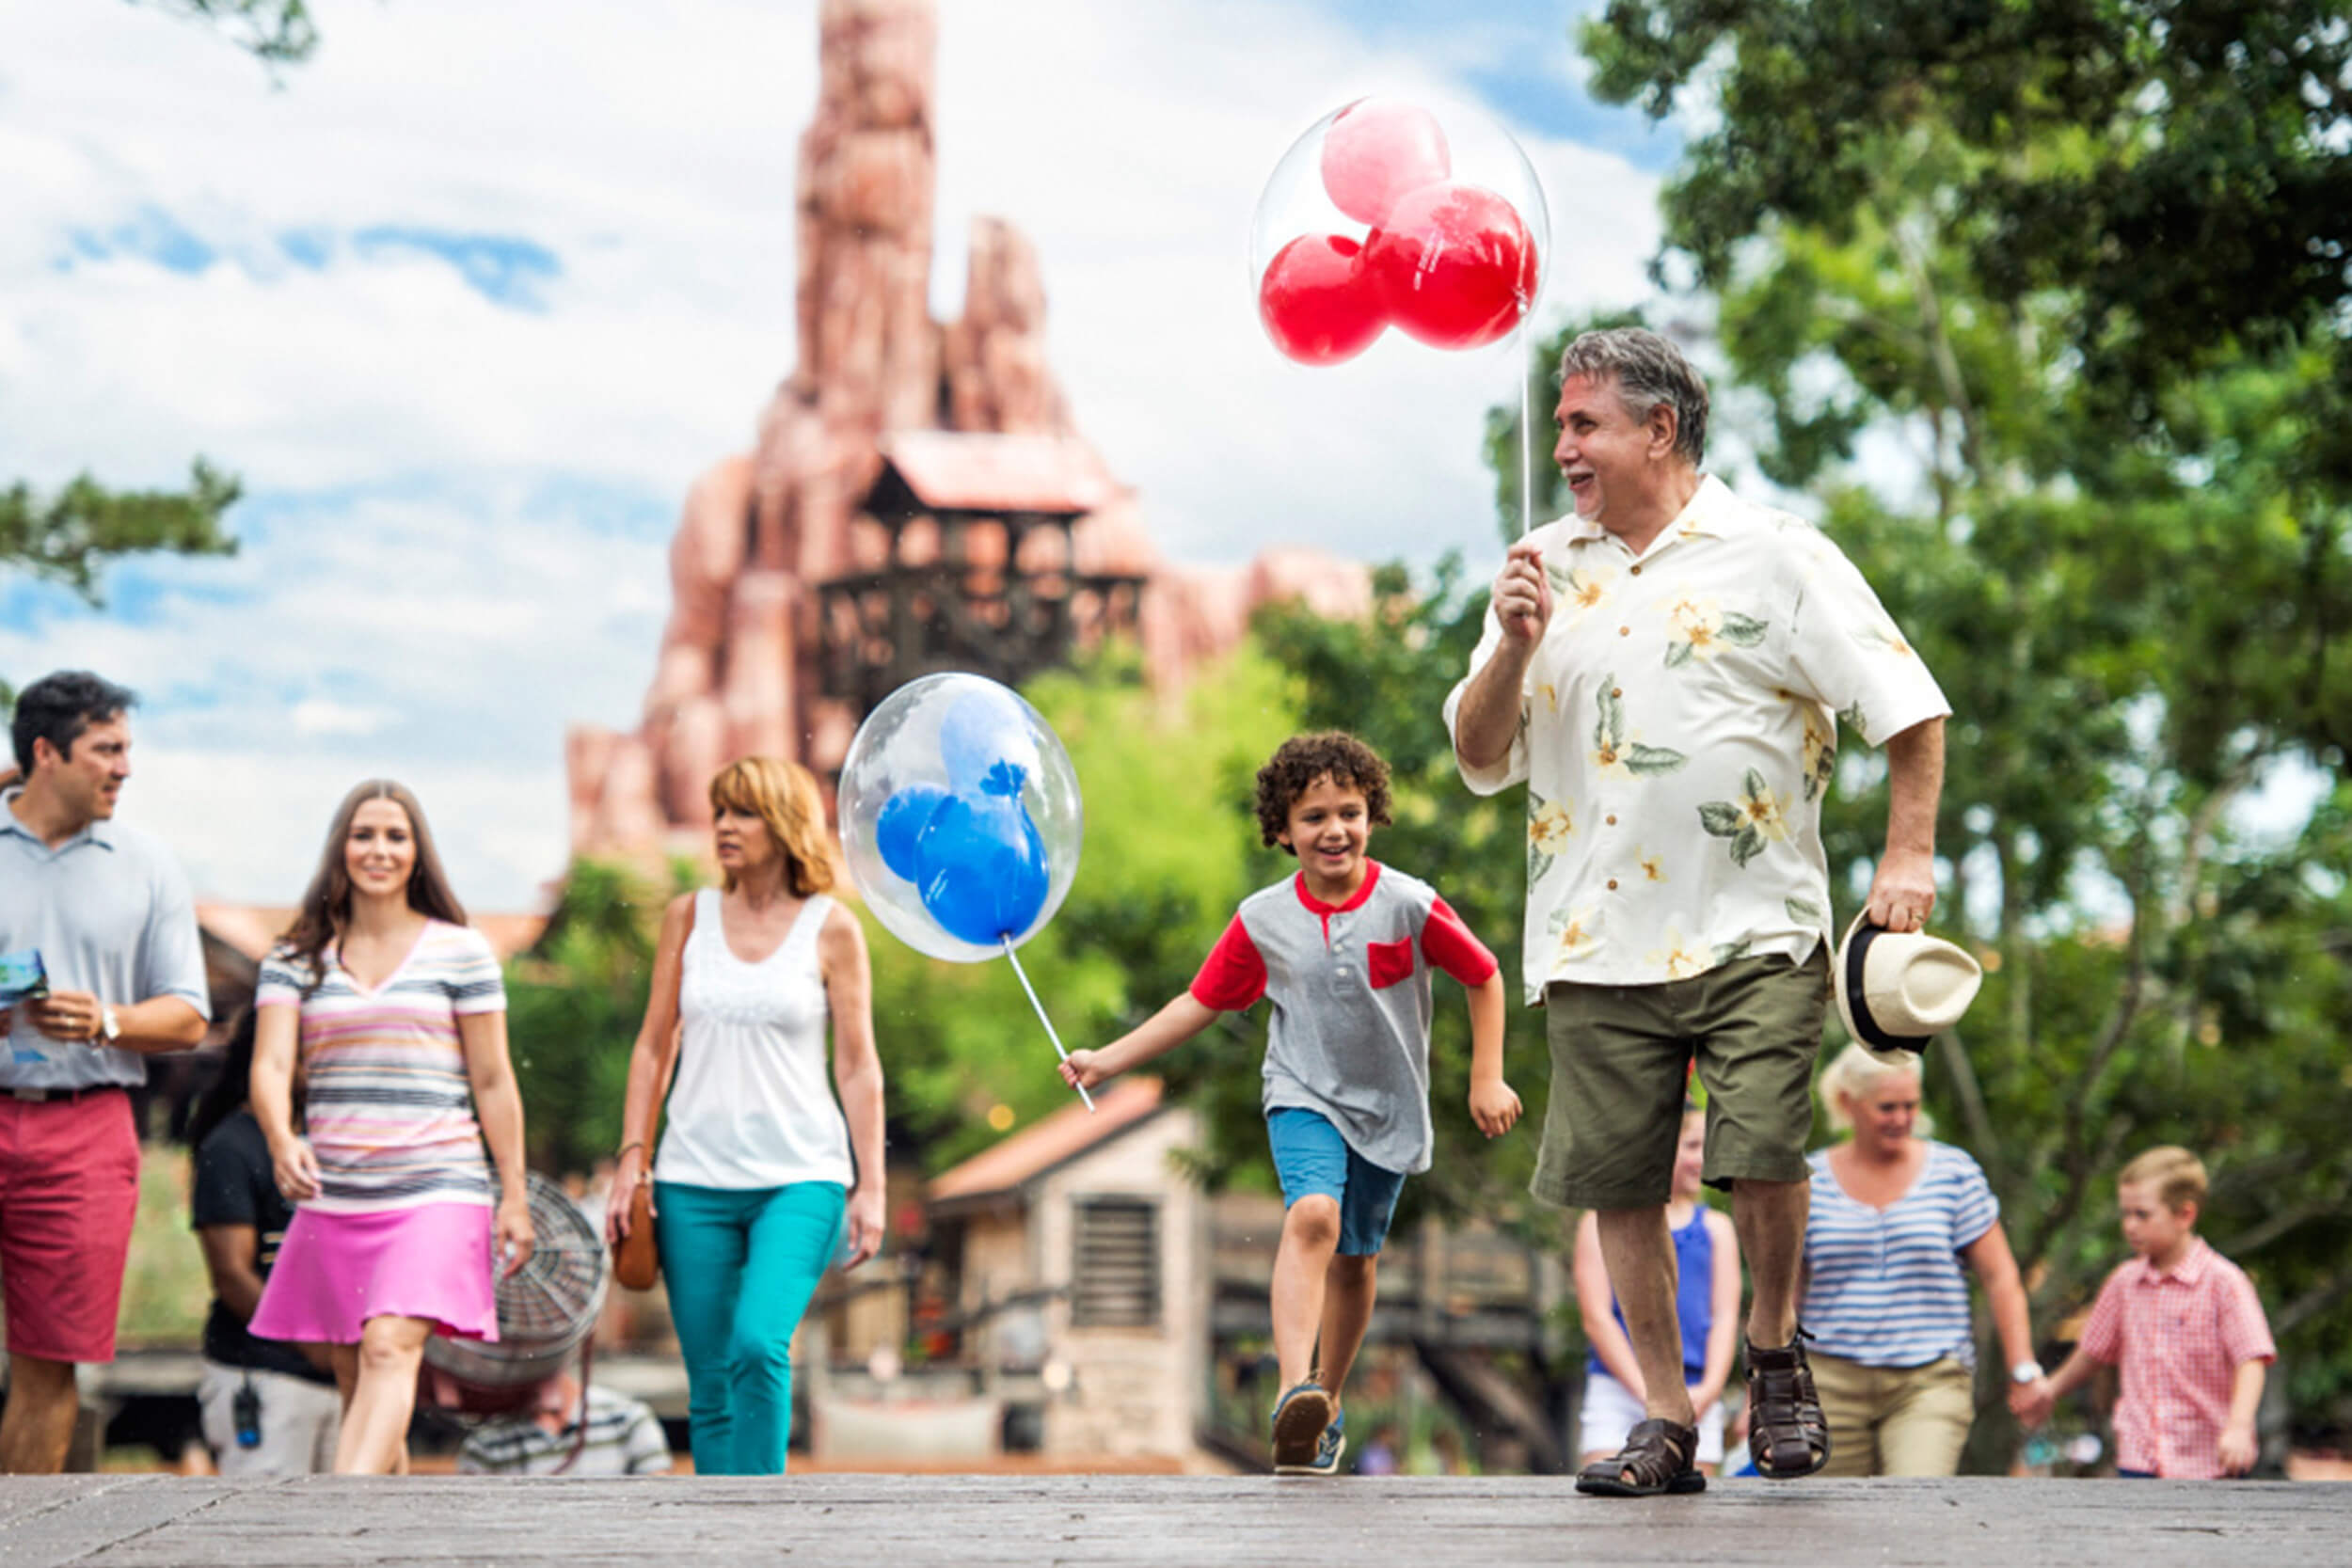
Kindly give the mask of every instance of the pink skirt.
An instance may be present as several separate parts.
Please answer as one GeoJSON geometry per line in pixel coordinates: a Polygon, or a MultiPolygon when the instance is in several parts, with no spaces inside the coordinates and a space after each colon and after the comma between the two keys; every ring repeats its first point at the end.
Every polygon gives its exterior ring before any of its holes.
{"type": "Polygon", "coordinates": [[[248,1329],[259,1338],[306,1342],[358,1343],[366,1320],[382,1315],[430,1321],[441,1336],[496,1341],[498,1327],[492,1259],[494,1210],[480,1204],[446,1202],[413,1208],[360,1212],[324,1212],[299,1207],[286,1232],[248,1329]]]}

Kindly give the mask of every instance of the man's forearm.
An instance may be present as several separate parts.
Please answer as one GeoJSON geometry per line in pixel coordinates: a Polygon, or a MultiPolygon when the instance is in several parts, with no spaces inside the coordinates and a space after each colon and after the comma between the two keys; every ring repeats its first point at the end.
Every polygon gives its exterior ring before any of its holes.
{"type": "Polygon", "coordinates": [[[145,1053],[160,1053],[192,1049],[202,1041],[207,1022],[200,1012],[183,997],[164,995],[114,1009],[119,1032],[113,1046],[145,1053]]]}
{"type": "Polygon", "coordinates": [[[1522,708],[1521,688],[1532,655],[1532,645],[1516,645],[1506,638],[1467,685],[1455,717],[1456,752],[1461,761],[1473,768],[1490,768],[1506,759],[1520,722],[1522,708]]]}
{"type": "Polygon", "coordinates": [[[1886,846],[1888,853],[1933,857],[1936,821],[1944,773],[1944,721],[1940,718],[1921,722],[1889,738],[1886,744],[1889,772],[1889,811],[1886,846]]]}

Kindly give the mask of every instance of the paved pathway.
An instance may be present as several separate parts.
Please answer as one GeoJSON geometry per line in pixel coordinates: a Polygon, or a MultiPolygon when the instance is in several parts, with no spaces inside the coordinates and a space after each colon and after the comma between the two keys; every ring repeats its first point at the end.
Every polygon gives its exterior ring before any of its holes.
{"type": "Polygon", "coordinates": [[[93,1568],[319,1568],[346,1564],[513,1564],[569,1568],[658,1568],[706,1563],[1075,1565],[1390,1568],[1501,1568],[1560,1564],[2061,1565],[2065,1568],[2293,1568],[2352,1563],[2352,1483],[2194,1483],[2042,1481],[1728,1482],[1699,1497],[1621,1502],[1576,1497],[1565,1481],[1516,1478],[1295,1481],[1184,1477],[826,1476],[781,1480],[509,1481],[474,1478],[243,1482],[157,1476],[0,1478],[0,1565],[93,1568]]]}

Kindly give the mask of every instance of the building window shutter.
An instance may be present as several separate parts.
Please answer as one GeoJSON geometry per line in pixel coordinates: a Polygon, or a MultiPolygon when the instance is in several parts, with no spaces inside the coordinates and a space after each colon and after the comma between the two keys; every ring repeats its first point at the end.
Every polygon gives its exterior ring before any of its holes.
{"type": "Polygon", "coordinates": [[[1083,1197],[1073,1200],[1073,1325],[1076,1327],[1153,1327],[1161,1322],[1157,1201],[1143,1196],[1083,1197]]]}

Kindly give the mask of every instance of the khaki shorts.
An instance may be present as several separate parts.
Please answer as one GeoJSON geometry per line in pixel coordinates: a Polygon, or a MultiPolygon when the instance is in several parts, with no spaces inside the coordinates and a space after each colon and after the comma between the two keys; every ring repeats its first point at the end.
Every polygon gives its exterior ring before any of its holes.
{"type": "Polygon", "coordinates": [[[1815,1351],[1808,1358],[1830,1432],[1832,1454],[1823,1473],[1833,1476],[1944,1477],[1956,1474],[1975,1415],[1974,1373],[1950,1355],[1918,1368],[1874,1368],[1815,1351]]]}
{"type": "Polygon", "coordinates": [[[1802,964],[1779,954],[1733,960],[1691,979],[1626,987],[1554,982],[1547,990],[1547,1026],[1552,1071],[1545,1126],[1531,1194],[1550,1205],[1606,1210],[1637,1209],[1667,1203],[1691,1064],[1708,1097],[1705,1182],[1722,1190],[1741,1180],[1789,1183],[1810,1179],[1804,1154],[1812,1125],[1811,1082],[1830,991],[1829,953],[1820,946],[1802,964]]]}

